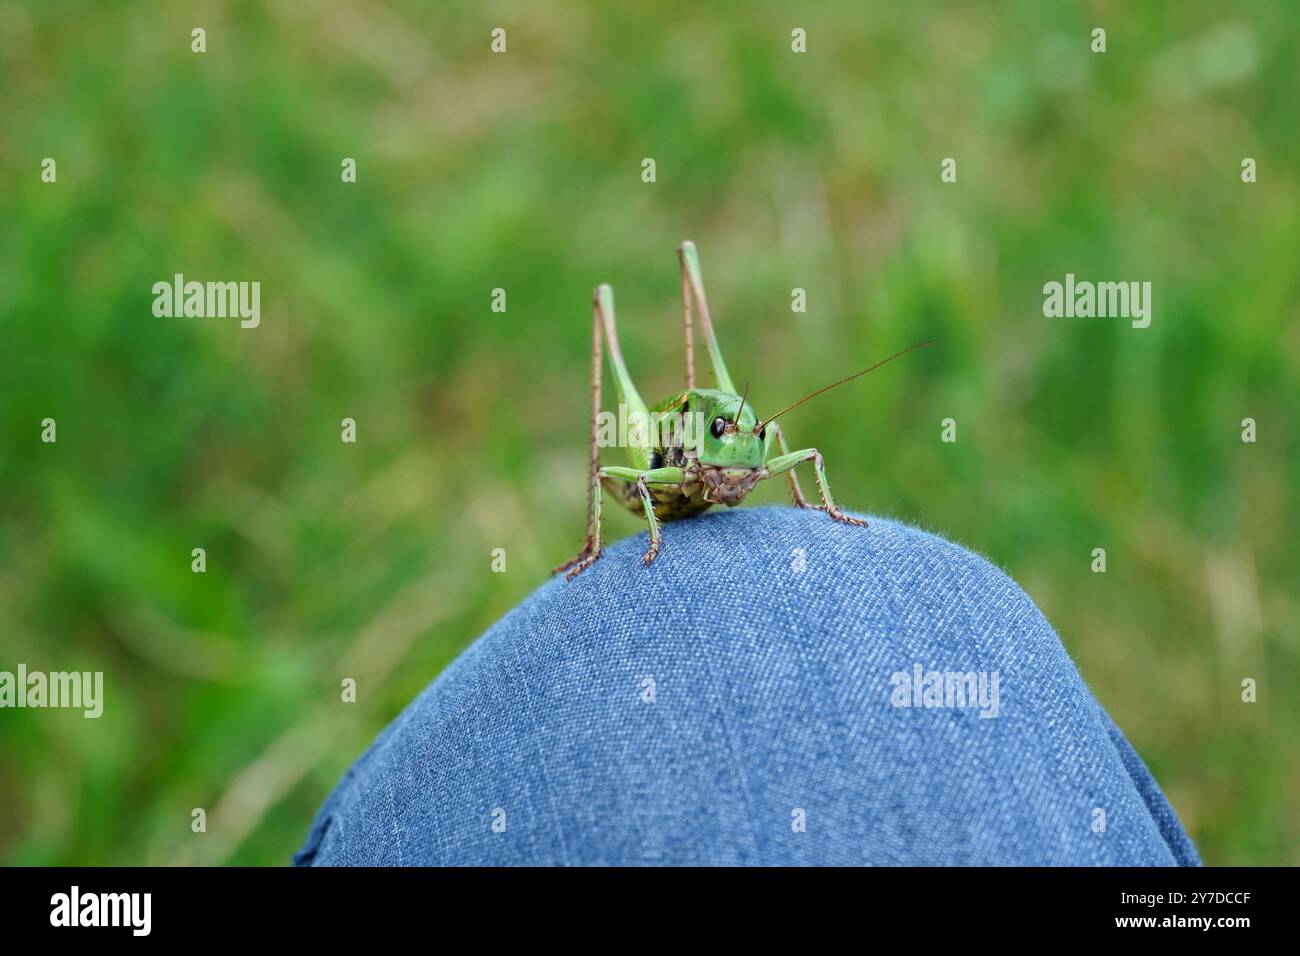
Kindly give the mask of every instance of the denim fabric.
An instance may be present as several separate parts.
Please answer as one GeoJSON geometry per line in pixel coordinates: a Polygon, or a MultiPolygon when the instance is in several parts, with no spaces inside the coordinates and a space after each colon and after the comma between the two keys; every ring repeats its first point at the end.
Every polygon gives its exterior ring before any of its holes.
{"type": "Polygon", "coordinates": [[[834,523],[822,512],[760,508],[718,512],[664,527],[664,552],[649,569],[641,564],[646,534],[620,541],[575,580],[551,579],[474,643],[385,730],[329,796],[295,862],[302,864],[941,864],[1198,865],[1196,850],[1144,765],[1086,687],[1052,628],[1022,590],[991,563],[939,537],[877,517],[866,530],[834,523]],[[983,674],[999,674],[997,716],[952,698],[904,695],[898,674],[913,676],[928,671],[983,674]]]}

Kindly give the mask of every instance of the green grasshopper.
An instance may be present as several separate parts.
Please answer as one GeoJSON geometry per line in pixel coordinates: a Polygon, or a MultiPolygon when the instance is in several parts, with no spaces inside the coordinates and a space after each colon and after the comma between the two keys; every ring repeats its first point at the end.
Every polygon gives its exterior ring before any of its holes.
{"type": "Polygon", "coordinates": [[[685,240],[679,248],[686,361],[685,390],[648,409],[630,378],[618,343],[612,288],[605,283],[595,289],[592,340],[592,391],[593,405],[587,535],[579,555],[554,569],[571,579],[601,557],[602,488],[634,513],[642,511],[648,523],[650,542],[642,562],[651,565],[661,550],[660,522],[679,520],[704,511],[715,504],[736,505],[763,479],[786,474],[796,506],[824,510],[833,520],[864,528],[868,522],[842,513],[830,494],[822,456],[814,447],[791,452],[775,419],[819,394],[858,377],[930,342],[916,344],[870,367],[820,389],[761,421],[747,400],[748,388],[738,395],[717,344],[704,291],[695,244],[685,240]],[[627,450],[630,467],[601,467],[599,460],[602,362],[602,335],[607,344],[617,396],[629,420],[653,424],[628,432],[627,450]],[[692,316],[697,311],[718,389],[696,389],[692,316]],[[794,469],[798,464],[812,461],[822,505],[810,505],[804,496],[794,469]]]}

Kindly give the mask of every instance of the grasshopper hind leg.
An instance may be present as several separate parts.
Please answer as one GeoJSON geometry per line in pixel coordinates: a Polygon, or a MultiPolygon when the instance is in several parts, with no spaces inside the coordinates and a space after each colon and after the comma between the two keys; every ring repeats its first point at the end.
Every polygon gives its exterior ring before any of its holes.
{"type": "Polygon", "coordinates": [[[612,466],[598,469],[592,487],[592,508],[588,534],[580,555],[554,570],[567,572],[566,577],[571,579],[595,562],[602,553],[601,526],[604,493],[609,493],[621,504],[633,511],[642,511],[647,522],[650,542],[642,562],[648,566],[655,561],[661,551],[662,543],[659,521],[654,512],[655,503],[648,486],[652,484],[680,485],[684,478],[682,469],[678,467],[664,467],[645,470],[612,466]]]}
{"type": "MultiPolygon", "coordinates": [[[[648,416],[648,411],[628,373],[618,345],[612,288],[602,284],[594,291],[593,302],[591,385],[592,407],[588,489],[589,493],[588,526],[586,539],[577,557],[555,568],[553,573],[565,571],[570,579],[596,561],[601,553],[601,529],[602,485],[620,501],[631,506],[640,498],[648,498],[648,492],[643,494],[636,489],[635,481],[649,465],[651,449],[648,443],[630,444],[628,450],[630,458],[638,469],[601,469],[599,461],[599,419],[601,407],[602,333],[609,347],[611,366],[620,403],[625,404],[630,412],[648,416]]],[[[645,472],[650,480],[655,480],[654,472],[645,472]]]]}
{"type": "Polygon", "coordinates": [[[581,549],[576,557],[554,568],[552,574],[567,572],[566,577],[571,579],[599,559],[603,549],[602,540],[603,494],[608,493],[620,502],[626,504],[639,496],[636,485],[624,479],[612,477],[602,469],[597,471],[590,490],[591,506],[587,534],[581,549]]]}
{"type": "Polygon", "coordinates": [[[563,572],[569,572],[565,577],[570,577],[589,566],[599,555],[599,551],[593,552],[592,538],[588,536],[577,556],[553,568],[551,574],[557,574],[563,572]]]}

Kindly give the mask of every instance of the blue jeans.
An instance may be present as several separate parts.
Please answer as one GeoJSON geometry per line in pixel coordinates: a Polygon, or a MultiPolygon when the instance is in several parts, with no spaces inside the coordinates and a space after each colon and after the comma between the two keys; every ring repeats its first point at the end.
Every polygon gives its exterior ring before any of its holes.
{"type": "Polygon", "coordinates": [[[844,526],[818,511],[760,508],[717,512],[664,527],[664,552],[648,569],[641,564],[645,533],[617,543],[576,579],[552,578],[476,641],[384,730],[328,797],[294,862],[313,865],[640,864],[1198,865],[1196,850],[1142,761],[1088,690],[1050,625],[1019,586],[984,559],[931,534],[876,517],[867,529],[844,526]]]}

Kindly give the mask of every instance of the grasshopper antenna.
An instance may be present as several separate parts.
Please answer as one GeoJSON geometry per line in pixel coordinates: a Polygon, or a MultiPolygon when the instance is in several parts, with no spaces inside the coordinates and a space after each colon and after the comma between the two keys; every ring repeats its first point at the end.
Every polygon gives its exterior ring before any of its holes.
{"type": "Polygon", "coordinates": [[[746,401],[749,387],[749,383],[747,381],[742,396],[742,400],[732,423],[733,430],[737,426],[746,401]]]}
{"type": "Polygon", "coordinates": [[[816,396],[855,379],[917,349],[933,344],[935,340],[931,339],[911,346],[865,369],[819,389],[813,392],[796,402],[786,407],[759,424],[756,428],[756,433],[761,432],[764,428],[778,417],[810,400],[816,396]]]}

